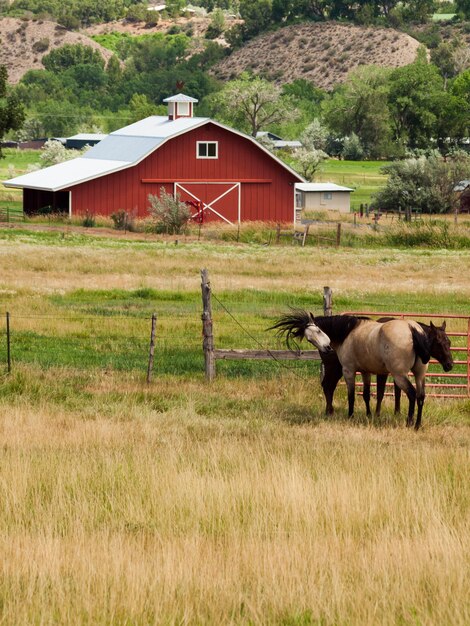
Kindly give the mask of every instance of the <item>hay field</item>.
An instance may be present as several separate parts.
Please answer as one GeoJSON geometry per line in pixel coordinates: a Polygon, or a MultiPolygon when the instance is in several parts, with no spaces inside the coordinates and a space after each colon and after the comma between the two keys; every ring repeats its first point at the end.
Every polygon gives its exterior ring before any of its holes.
{"type": "MultiPolygon", "coordinates": [[[[414,625],[469,624],[469,485],[470,401],[426,400],[422,432],[408,432],[387,399],[382,418],[367,422],[360,399],[355,420],[347,421],[345,391],[338,390],[335,418],[325,419],[317,364],[304,364],[293,371],[259,363],[221,366],[214,384],[205,385],[201,359],[199,268],[209,267],[214,292],[256,338],[266,342],[264,328],[291,303],[320,312],[322,285],[332,286],[336,310],[366,306],[468,313],[470,253],[466,251],[327,250],[199,243],[180,244],[76,235],[64,237],[6,229],[0,232],[0,315],[11,311],[13,330],[13,370],[6,375],[2,325],[0,345],[0,553],[0,623],[5,624],[151,624],[414,625]],[[125,352],[147,338],[149,312],[158,311],[156,370],[151,386],[145,385],[145,357],[125,360],[125,352]],[[114,365],[101,366],[94,358],[102,349],[124,352],[114,365]],[[71,337],[84,348],[80,359],[71,363],[65,360],[71,337]]],[[[215,302],[216,337],[219,344],[255,346],[215,302]]]]}

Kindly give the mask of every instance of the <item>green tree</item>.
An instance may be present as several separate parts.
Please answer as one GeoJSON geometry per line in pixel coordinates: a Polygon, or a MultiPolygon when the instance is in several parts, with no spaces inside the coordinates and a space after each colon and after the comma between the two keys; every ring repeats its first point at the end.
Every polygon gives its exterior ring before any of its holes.
{"type": "Polygon", "coordinates": [[[313,148],[301,148],[296,153],[294,163],[295,168],[307,181],[313,181],[315,174],[320,171],[324,162],[328,159],[328,155],[324,151],[313,148]]]}
{"type": "Polygon", "coordinates": [[[211,21],[208,27],[206,32],[205,37],[209,39],[214,39],[222,34],[226,27],[224,14],[222,10],[218,8],[211,13],[211,21]]]}
{"type": "Polygon", "coordinates": [[[435,66],[421,59],[411,64],[395,69],[390,76],[390,82],[388,100],[396,140],[412,148],[426,148],[430,146],[435,135],[440,106],[444,92],[443,80],[435,66]]]}
{"type": "Polygon", "coordinates": [[[251,0],[240,0],[240,14],[244,22],[242,29],[242,38],[245,40],[254,36],[267,29],[271,22],[272,6],[272,0],[259,0],[255,1],[251,0]]]}
{"type": "Polygon", "coordinates": [[[93,65],[97,65],[104,69],[105,62],[99,51],[91,47],[80,44],[67,44],[53,50],[42,58],[42,62],[45,68],[50,71],[56,73],[64,71],[75,65],[81,65],[86,64],[93,65]]]}
{"type": "Polygon", "coordinates": [[[158,108],[148,100],[147,96],[142,94],[134,94],[129,104],[130,114],[130,123],[135,122],[150,116],[157,114],[158,108]]]}
{"type": "Polygon", "coordinates": [[[297,114],[294,104],[291,98],[281,95],[281,89],[263,79],[242,74],[240,78],[227,84],[223,89],[212,97],[212,106],[214,113],[218,115],[224,120],[256,137],[257,133],[262,129],[266,129],[269,125],[295,118],[297,114]]]}
{"type": "Polygon", "coordinates": [[[457,12],[461,14],[466,18],[470,18],[470,0],[455,0],[455,4],[457,12]]]}
{"type": "Polygon", "coordinates": [[[118,57],[114,54],[109,60],[106,69],[106,73],[108,77],[108,81],[113,84],[118,84],[122,77],[122,71],[120,63],[118,57]]]}
{"type": "Polygon", "coordinates": [[[431,62],[438,68],[444,80],[444,86],[446,86],[448,79],[456,75],[457,72],[455,55],[456,49],[456,43],[442,42],[435,48],[431,50],[430,57],[431,62]]]}
{"type": "Polygon", "coordinates": [[[364,149],[358,136],[354,132],[345,138],[344,141],[342,153],[342,157],[347,160],[362,160],[364,156],[364,149]]]}
{"type": "Polygon", "coordinates": [[[413,209],[425,213],[445,213],[455,209],[455,198],[454,187],[461,180],[470,178],[470,156],[460,153],[455,156],[444,158],[439,155],[434,155],[395,162],[382,168],[382,172],[388,175],[388,179],[384,188],[375,197],[374,202],[380,209],[401,210],[409,220],[413,209]]]}
{"type": "MultiPolygon", "coordinates": [[[[19,130],[25,118],[24,108],[15,92],[8,93],[7,86],[7,79],[8,75],[6,67],[2,65],[0,67],[0,142],[9,130],[19,130]]],[[[0,148],[0,159],[3,156],[0,148]]]]}
{"type": "Polygon", "coordinates": [[[328,142],[328,137],[329,133],[327,128],[322,124],[318,118],[315,118],[306,128],[302,134],[300,140],[303,146],[308,149],[325,150],[328,142]]]}
{"type": "Polygon", "coordinates": [[[421,22],[423,23],[429,20],[429,17],[434,13],[434,0],[407,0],[403,3],[402,14],[405,21],[417,22],[421,22]]]}
{"type": "Polygon", "coordinates": [[[389,71],[373,66],[359,68],[350,74],[349,80],[335,90],[331,97],[322,103],[323,114],[324,120],[333,134],[339,137],[345,137],[354,132],[359,138],[367,155],[378,158],[391,155],[393,151],[391,122],[388,102],[389,81],[388,83],[389,71]]]}

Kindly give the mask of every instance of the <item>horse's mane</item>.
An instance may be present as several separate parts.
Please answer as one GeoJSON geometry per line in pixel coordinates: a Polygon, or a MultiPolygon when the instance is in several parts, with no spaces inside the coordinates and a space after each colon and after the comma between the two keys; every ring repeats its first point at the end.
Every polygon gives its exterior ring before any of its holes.
{"type": "Polygon", "coordinates": [[[423,324],[418,324],[422,327],[422,332],[415,327],[409,324],[413,342],[413,346],[416,356],[420,358],[424,365],[430,361],[431,353],[431,347],[426,328],[423,327],[423,324]]]}
{"type": "Polygon", "coordinates": [[[287,346],[290,348],[290,344],[293,339],[302,339],[307,326],[313,322],[324,332],[327,334],[331,341],[341,343],[344,341],[349,334],[360,322],[370,318],[347,315],[319,316],[312,318],[308,312],[302,309],[291,308],[291,313],[283,316],[272,326],[267,330],[276,330],[279,338],[285,336],[287,346]]]}
{"type": "Polygon", "coordinates": [[[334,315],[332,316],[320,316],[314,318],[315,323],[319,326],[322,331],[326,333],[332,342],[342,343],[353,330],[362,322],[371,318],[363,316],[341,315],[334,315]]]}

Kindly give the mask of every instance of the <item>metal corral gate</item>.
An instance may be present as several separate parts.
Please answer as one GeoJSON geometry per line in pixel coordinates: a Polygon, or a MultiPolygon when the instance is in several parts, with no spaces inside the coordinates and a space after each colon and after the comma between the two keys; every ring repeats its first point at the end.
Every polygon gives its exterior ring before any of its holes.
{"type": "MultiPolygon", "coordinates": [[[[355,311],[346,314],[366,316],[374,318],[389,317],[400,319],[411,318],[416,321],[428,324],[430,320],[436,320],[436,326],[446,320],[446,333],[451,339],[451,347],[454,359],[454,367],[452,372],[445,373],[436,359],[430,359],[430,366],[426,375],[426,395],[430,397],[453,398],[465,398],[470,397],[470,317],[450,314],[445,315],[416,313],[355,311]]],[[[387,388],[393,387],[393,382],[387,382],[387,388]]],[[[393,392],[386,392],[386,395],[393,395],[393,392]]],[[[362,382],[358,381],[358,385],[362,386],[362,382]]]]}

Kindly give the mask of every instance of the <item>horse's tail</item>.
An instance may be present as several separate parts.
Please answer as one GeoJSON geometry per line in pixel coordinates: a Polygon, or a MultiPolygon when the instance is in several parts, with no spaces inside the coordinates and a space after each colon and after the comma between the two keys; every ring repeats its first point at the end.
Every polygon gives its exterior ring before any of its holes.
{"type": "Polygon", "coordinates": [[[423,363],[423,364],[427,364],[429,361],[431,356],[430,351],[430,346],[428,338],[425,332],[415,327],[410,324],[409,327],[411,332],[413,343],[413,348],[417,357],[419,357],[423,363]]]}

